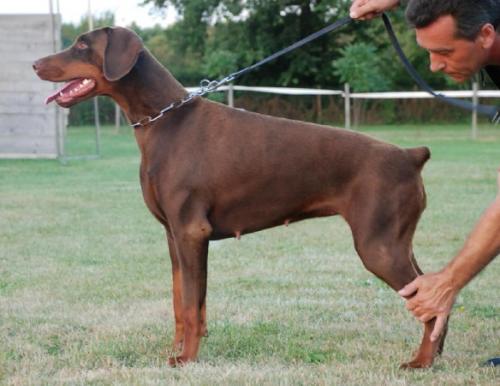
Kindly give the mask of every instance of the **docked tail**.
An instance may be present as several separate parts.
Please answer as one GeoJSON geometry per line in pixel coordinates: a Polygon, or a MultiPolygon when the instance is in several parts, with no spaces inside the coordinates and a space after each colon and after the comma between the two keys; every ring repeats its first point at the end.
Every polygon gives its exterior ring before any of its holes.
{"type": "Polygon", "coordinates": [[[414,162],[417,168],[421,169],[424,165],[431,155],[430,151],[428,147],[422,146],[424,147],[421,147],[406,149],[409,155],[410,155],[414,162]]]}

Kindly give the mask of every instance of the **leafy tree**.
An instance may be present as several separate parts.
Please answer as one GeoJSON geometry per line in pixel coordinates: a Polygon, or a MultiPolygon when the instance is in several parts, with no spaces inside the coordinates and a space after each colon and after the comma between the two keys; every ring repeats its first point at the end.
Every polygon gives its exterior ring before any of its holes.
{"type": "Polygon", "coordinates": [[[237,65],[238,58],[238,54],[233,51],[221,49],[223,50],[212,51],[205,55],[203,69],[204,73],[206,73],[208,77],[213,78],[219,78],[234,71],[237,65]]]}
{"type": "MultiPolygon", "coordinates": [[[[347,14],[352,1],[346,0],[144,0],[144,4],[153,4],[160,9],[169,6],[174,6],[183,18],[168,32],[176,53],[199,62],[198,69],[201,78],[206,77],[205,69],[211,74],[224,71],[234,63],[234,70],[249,65],[317,30],[347,14]],[[232,56],[228,62],[228,51],[232,56]],[[225,64],[220,67],[221,59],[225,64]]],[[[381,21],[374,20],[370,22],[358,22],[312,43],[260,69],[255,73],[246,76],[244,83],[290,86],[300,86],[331,88],[339,87],[341,81],[339,73],[331,71],[330,63],[343,56],[343,48],[355,42],[367,42],[376,48],[375,54],[380,58],[380,68],[386,69],[382,74],[389,88],[410,89],[416,87],[396,57],[381,21]]],[[[390,14],[396,32],[404,49],[421,74],[436,88],[449,86],[443,74],[433,74],[429,71],[427,53],[416,46],[413,31],[406,25],[402,8],[390,14]]],[[[193,67],[192,74],[197,73],[193,67]]]]}
{"type": "MultiPolygon", "coordinates": [[[[381,59],[376,53],[376,48],[373,44],[361,42],[359,43],[354,43],[341,50],[342,57],[332,63],[336,74],[340,76],[340,80],[350,84],[353,91],[361,92],[380,91],[386,90],[389,85],[389,80],[383,74],[381,63],[381,59]]],[[[356,127],[361,119],[363,101],[356,99],[354,101],[354,124],[356,127]]]]}
{"type": "MultiPolygon", "coordinates": [[[[221,55],[225,55],[224,70],[234,64],[233,70],[249,65],[315,31],[336,19],[341,12],[346,13],[350,2],[345,0],[332,1],[312,0],[291,1],[287,0],[268,1],[260,0],[239,1],[235,0],[146,0],[145,3],[152,3],[159,7],[170,5],[176,7],[182,18],[169,32],[174,39],[176,49],[181,54],[197,56],[202,64],[200,68],[216,70],[220,68],[221,55]],[[228,63],[228,52],[232,53],[228,63]],[[227,54],[216,54],[224,51],[227,54]]],[[[296,51],[262,68],[256,73],[248,75],[245,81],[254,84],[304,85],[329,87],[336,77],[324,71],[325,63],[329,63],[339,49],[333,43],[334,35],[330,35],[296,51]]]]}
{"type": "Polygon", "coordinates": [[[372,44],[362,42],[352,44],[340,50],[342,57],[332,63],[335,70],[335,72],[340,78],[342,82],[350,83],[353,91],[367,92],[374,91],[382,91],[387,89],[389,85],[388,79],[384,77],[382,69],[380,65],[381,60],[376,54],[376,47],[372,44]]]}

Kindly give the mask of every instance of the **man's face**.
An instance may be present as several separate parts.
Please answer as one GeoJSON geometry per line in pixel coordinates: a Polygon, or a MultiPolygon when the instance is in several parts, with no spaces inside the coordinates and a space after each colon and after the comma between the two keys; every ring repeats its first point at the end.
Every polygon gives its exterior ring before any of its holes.
{"type": "Polygon", "coordinates": [[[442,71],[458,82],[463,82],[468,79],[483,67],[487,54],[479,38],[472,41],[456,37],[456,23],[454,18],[450,15],[446,15],[439,18],[427,27],[416,29],[416,36],[417,42],[420,46],[428,51],[430,56],[430,68],[432,72],[442,71]]]}

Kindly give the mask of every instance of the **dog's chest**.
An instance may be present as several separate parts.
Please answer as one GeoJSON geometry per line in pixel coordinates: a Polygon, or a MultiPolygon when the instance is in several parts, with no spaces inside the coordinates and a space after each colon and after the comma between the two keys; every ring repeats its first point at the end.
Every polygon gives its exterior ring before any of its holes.
{"type": "Polygon", "coordinates": [[[141,163],[140,174],[140,182],[144,200],[146,205],[150,211],[159,221],[165,225],[167,224],[167,219],[165,213],[162,209],[160,203],[160,192],[154,182],[154,176],[148,170],[148,165],[144,161],[141,163]]]}

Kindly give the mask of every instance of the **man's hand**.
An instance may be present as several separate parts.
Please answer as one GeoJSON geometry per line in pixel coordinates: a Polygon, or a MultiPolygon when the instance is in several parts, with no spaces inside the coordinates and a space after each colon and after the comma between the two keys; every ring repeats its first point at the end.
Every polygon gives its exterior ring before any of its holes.
{"type": "Polygon", "coordinates": [[[431,334],[431,341],[435,341],[439,338],[446,323],[459,290],[453,284],[452,278],[444,271],[438,273],[422,275],[418,277],[399,291],[399,294],[407,299],[406,308],[411,311],[416,318],[423,322],[436,318],[434,328],[431,334]]]}
{"type": "Polygon", "coordinates": [[[351,6],[350,11],[350,17],[354,19],[363,20],[368,20],[373,18],[385,11],[395,8],[399,4],[399,0],[354,0],[351,6]]]}

